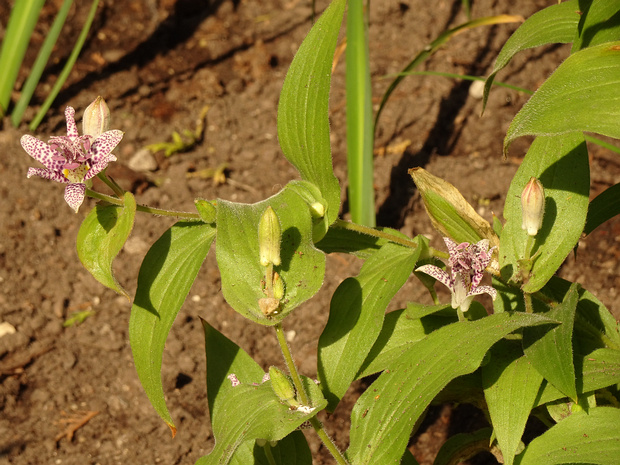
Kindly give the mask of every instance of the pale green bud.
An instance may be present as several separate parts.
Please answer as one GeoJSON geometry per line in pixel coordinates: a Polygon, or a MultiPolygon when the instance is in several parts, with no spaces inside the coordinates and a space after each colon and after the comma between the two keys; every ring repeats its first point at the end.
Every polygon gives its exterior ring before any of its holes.
{"type": "Polygon", "coordinates": [[[206,223],[214,223],[216,220],[216,209],[214,205],[210,202],[206,200],[202,199],[195,199],[194,203],[202,221],[206,223]]]}
{"type": "Polygon", "coordinates": [[[290,380],[278,367],[271,366],[269,370],[269,374],[273,391],[280,400],[289,404],[290,405],[299,405],[295,398],[295,389],[290,380]]]}
{"type": "Polygon", "coordinates": [[[521,196],[522,212],[522,229],[527,231],[527,235],[536,236],[542,225],[545,206],[545,198],[544,189],[541,182],[536,177],[531,177],[524,189],[521,196]]]}
{"type": "Polygon", "coordinates": [[[284,284],[282,279],[278,273],[276,272],[273,277],[273,292],[274,298],[280,300],[283,298],[284,294],[284,284]]]}
{"type": "Polygon", "coordinates": [[[271,206],[268,206],[261,218],[259,222],[258,234],[259,238],[259,254],[260,264],[265,267],[271,264],[277,266],[281,264],[280,250],[281,236],[281,229],[279,220],[277,215],[271,206]]]}
{"type": "Polygon", "coordinates": [[[105,101],[102,97],[99,96],[85,109],[82,122],[83,128],[83,134],[92,136],[96,138],[103,133],[109,130],[110,122],[110,111],[105,101]]]}
{"type": "Polygon", "coordinates": [[[325,207],[322,203],[318,202],[315,202],[310,205],[310,212],[312,217],[316,219],[325,217],[325,207]]]}

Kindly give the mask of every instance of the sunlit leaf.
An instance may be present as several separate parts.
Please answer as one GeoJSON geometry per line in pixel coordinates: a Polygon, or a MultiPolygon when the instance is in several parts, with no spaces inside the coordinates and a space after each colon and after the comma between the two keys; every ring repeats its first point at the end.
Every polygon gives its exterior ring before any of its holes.
{"type": "Polygon", "coordinates": [[[166,339],[173,323],[190,289],[215,237],[215,230],[211,225],[195,222],[178,222],[165,232],[153,245],[143,260],[138,277],[138,284],[129,322],[129,337],[134,360],[140,381],[153,407],[175,434],[176,429],[166,405],[161,378],[162,356],[166,339]]]}
{"type": "Polygon", "coordinates": [[[96,205],[84,220],[77,235],[77,248],[78,256],[84,267],[102,284],[129,299],[129,296],[115,278],[112,271],[112,262],[122,248],[130,234],[134,223],[136,208],[135,197],[127,191],[123,197],[124,206],[106,205],[96,205]]]}

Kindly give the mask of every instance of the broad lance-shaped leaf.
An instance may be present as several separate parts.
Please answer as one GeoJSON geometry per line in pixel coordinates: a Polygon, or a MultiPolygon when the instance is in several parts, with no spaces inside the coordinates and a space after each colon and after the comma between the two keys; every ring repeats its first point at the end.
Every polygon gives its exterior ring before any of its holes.
{"type": "Polygon", "coordinates": [[[384,464],[397,464],[402,456],[415,423],[433,399],[452,379],[475,371],[492,345],[508,334],[521,327],[543,324],[554,324],[553,320],[540,315],[519,313],[515,314],[501,313],[486,317],[479,320],[455,323],[435,331],[403,353],[400,361],[389,370],[383,372],[379,377],[360,398],[353,409],[349,449],[347,455],[350,461],[356,465],[384,464]]]}
{"type": "Polygon", "coordinates": [[[587,235],[602,224],[620,213],[620,183],[608,188],[591,201],[589,208],[583,233],[587,235]]]}
{"type": "Polygon", "coordinates": [[[509,145],[514,139],[526,135],[558,135],[576,131],[592,132],[620,139],[620,127],[618,113],[620,102],[620,41],[601,44],[581,50],[568,57],[540,87],[514,118],[508,130],[504,143],[504,153],[507,153],[509,145]]]}
{"type": "Polygon", "coordinates": [[[311,182],[318,186],[328,205],[325,219],[329,225],[338,217],[340,203],[340,188],[339,183],[333,172],[330,145],[328,107],[332,62],[346,2],[342,0],[334,0],[324,12],[305,38],[288,70],[280,96],[277,119],[278,138],[284,155],[297,169],[303,179],[311,182]]]}
{"type": "Polygon", "coordinates": [[[562,323],[548,332],[542,331],[538,328],[525,328],[523,336],[523,345],[525,354],[527,358],[542,376],[572,400],[577,401],[577,394],[575,380],[575,368],[573,362],[573,329],[576,309],[579,298],[579,288],[578,284],[573,284],[560,305],[544,314],[562,323]]]}
{"type": "Polygon", "coordinates": [[[298,409],[293,411],[288,404],[281,401],[275,394],[270,381],[262,382],[263,370],[247,353],[208,324],[203,321],[207,359],[207,385],[209,406],[216,443],[210,454],[198,460],[195,465],[227,464],[232,461],[236,450],[243,443],[256,439],[281,440],[325,407],[326,403],[317,385],[308,378],[301,378],[310,399],[311,410],[298,409]],[[234,386],[228,376],[233,373],[240,384],[234,386]]]}
{"type": "Polygon", "coordinates": [[[353,380],[380,332],[387,306],[396,293],[408,279],[420,255],[422,248],[427,246],[418,238],[418,246],[415,250],[395,244],[386,244],[365,262],[358,276],[349,278],[342,282],[332,297],[328,322],[319,339],[318,350],[318,375],[321,382],[321,387],[329,402],[328,410],[333,411],[353,380]]]}
{"type": "Polygon", "coordinates": [[[216,255],[222,282],[222,292],[229,305],[243,316],[263,325],[273,325],[280,321],[295,308],[315,294],[322,285],[325,269],[325,255],[313,246],[313,224],[307,199],[298,194],[299,187],[295,182],[286,186],[284,190],[272,197],[256,204],[240,204],[222,200],[217,201],[217,222],[218,238],[216,242],[216,255]],[[260,265],[258,223],[268,206],[272,207],[279,219],[282,233],[281,253],[281,265],[273,267],[284,284],[284,296],[280,301],[278,311],[266,316],[258,303],[267,296],[264,291],[266,268],[260,265]]]}
{"type": "Polygon", "coordinates": [[[568,43],[573,41],[577,32],[577,27],[580,19],[579,6],[584,0],[571,0],[552,5],[534,14],[523,23],[509,38],[498,55],[492,72],[486,80],[483,97],[483,108],[486,106],[488,95],[496,74],[505,67],[518,52],[531,48],[552,43],[568,43]]]}
{"type": "Polygon", "coordinates": [[[176,429],[166,405],[161,378],[161,368],[164,345],[171,327],[191,287],[215,237],[215,230],[211,225],[195,222],[178,222],[165,232],[153,245],[144,258],[138,277],[138,283],[129,323],[129,337],[134,360],[140,381],[151,403],[159,415],[170,427],[174,436],[176,429]]]}
{"type": "Polygon", "coordinates": [[[272,446],[268,442],[264,447],[259,446],[256,440],[250,440],[243,443],[236,450],[229,462],[229,465],[274,465],[308,465],[312,465],[312,455],[303,432],[300,430],[296,430],[272,446]],[[273,463],[267,458],[266,451],[267,447],[274,461],[273,463]]]}
{"type": "Polygon", "coordinates": [[[459,458],[468,457],[480,451],[488,451],[489,445],[493,439],[493,429],[488,427],[479,430],[473,433],[465,433],[457,434],[449,438],[441,447],[432,465],[450,465],[459,463],[459,458]]]}
{"type": "Polygon", "coordinates": [[[571,53],[584,48],[616,40],[620,37],[620,20],[618,20],[620,9],[620,0],[599,0],[586,2],[582,0],[582,2],[585,6],[581,12],[581,19],[579,24],[577,37],[574,41],[571,53]]]}
{"type": "Polygon", "coordinates": [[[523,189],[532,176],[539,179],[545,190],[546,203],[542,226],[535,238],[530,256],[535,256],[529,278],[522,286],[523,291],[530,293],[540,290],[553,275],[577,243],[583,230],[587,211],[590,182],[587,148],[582,133],[573,133],[552,137],[537,137],[530,147],[526,156],[514,177],[506,197],[504,216],[506,221],[500,241],[499,265],[505,282],[512,278],[519,279],[519,261],[524,258],[528,234],[521,229],[522,223],[522,208],[520,198],[523,189]]]}
{"type": "Polygon", "coordinates": [[[101,284],[130,299],[128,294],[113,276],[112,269],[112,262],[122,248],[130,234],[134,223],[136,208],[135,197],[128,192],[124,195],[122,207],[111,205],[96,205],[84,220],[77,235],[77,248],[78,256],[83,265],[101,284]]]}
{"type": "Polygon", "coordinates": [[[608,407],[597,407],[590,409],[588,413],[573,414],[558,423],[542,435],[533,440],[517,458],[515,465],[544,465],[584,464],[617,465],[620,454],[619,428],[620,422],[620,409],[608,407]]]}
{"type": "Polygon", "coordinates": [[[485,397],[496,438],[501,449],[505,464],[511,465],[518,449],[525,427],[539,391],[543,378],[533,366],[530,361],[523,356],[520,345],[514,341],[500,341],[490,351],[490,362],[482,367],[482,379],[485,397]]]}

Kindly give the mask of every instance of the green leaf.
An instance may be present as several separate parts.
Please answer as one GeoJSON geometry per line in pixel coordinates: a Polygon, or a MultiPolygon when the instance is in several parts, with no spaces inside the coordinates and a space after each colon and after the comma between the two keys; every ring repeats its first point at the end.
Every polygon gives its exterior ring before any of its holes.
{"type": "MultiPolygon", "coordinates": [[[[280,441],[291,433],[304,422],[316,415],[327,403],[315,383],[309,379],[304,377],[302,381],[310,399],[312,411],[306,412],[301,409],[291,410],[289,404],[281,402],[275,394],[269,381],[261,382],[264,373],[258,364],[244,351],[208,324],[203,321],[207,359],[207,383],[209,407],[216,444],[211,453],[197,461],[195,465],[264,463],[262,461],[254,462],[247,459],[249,453],[248,448],[255,439],[264,439],[268,441],[280,441]],[[241,384],[233,387],[231,381],[226,377],[234,373],[241,384]]],[[[282,442],[282,449],[277,453],[282,457],[296,457],[299,453],[300,461],[280,462],[305,464],[309,463],[304,445],[300,443],[300,437],[293,437],[294,443],[289,444],[290,439],[282,442]]],[[[262,455],[254,448],[252,452],[253,458],[262,455]]]]}
{"type": "Polygon", "coordinates": [[[322,389],[329,401],[328,410],[333,411],[355,377],[381,330],[387,306],[396,293],[408,279],[419,257],[422,245],[419,239],[417,249],[411,249],[395,244],[387,244],[366,261],[357,277],[348,278],[342,282],[332,297],[328,322],[319,339],[318,348],[318,374],[322,389]]]}
{"type": "Polygon", "coordinates": [[[337,218],[340,206],[340,188],[339,183],[333,172],[329,132],[328,104],[332,62],[346,2],[342,0],[333,0],[303,41],[287,73],[280,96],[277,119],[278,137],[284,155],[298,170],[302,178],[318,186],[328,205],[326,216],[329,225],[337,218]]]}
{"type": "Polygon", "coordinates": [[[415,318],[411,318],[407,311],[403,309],[390,312],[386,315],[380,333],[365,359],[356,377],[358,379],[390,368],[400,360],[401,355],[409,349],[412,345],[421,340],[433,331],[448,323],[453,322],[444,318],[428,317],[423,320],[415,318]]]}
{"type": "Polygon", "coordinates": [[[575,283],[571,287],[561,304],[544,314],[550,318],[560,321],[560,325],[548,331],[537,328],[525,328],[523,336],[523,345],[525,354],[527,358],[541,375],[572,400],[577,401],[577,394],[575,380],[575,368],[573,362],[573,329],[577,304],[579,297],[579,285],[575,283]]]}
{"type": "Polygon", "coordinates": [[[78,256],[83,265],[101,284],[130,299],[128,294],[117,281],[113,275],[112,268],[112,262],[122,248],[130,234],[133,226],[136,209],[135,197],[130,193],[126,192],[123,199],[124,206],[106,205],[96,205],[84,220],[77,235],[77,250],[78,256]]]}
{"type": "Polygon", "coordinates": [[[129,337],[134,360],[140,381],[153,407],[175,434],[176,428],[166,406],[161,377],[161,368],[164,345],[171,327],[191,287],[215,237],[215,229],[210,225],[194,222],[178,222],[165,232],[153,245],[144,258],[139,272],[137,288],[129,323],[129,337]]]}
{"type": "Polygon", "coordinates": [[[511,465],[518,450],[525,427],[539,391],[543,378],[528,359],[523,356],[520,345],[513,342],[504,340],[497,343],[492,349],[489,363],[482,367],[482,379],[484,390],[484,394],[495,435],[501,449],[505,464],[511,465]]]}
{"type": "Polygon", "coordinates": [[[484,428],[472,433],[465,433],[457,434],[449,438],[441,447],[432,465],[450,465],[457,464],[472,457],[479,452],[489,450],[489,445],[492,441],[493,428],[484,428]]]}
{"type": "Polygon", "coordinates": [[[590,409],[589,413],[574,414],[563,420],[554,426],[545,433],[532,441],[517,459],[516,464],[521,465],[557,465],[581,463],[608,465],[616,465],[620,456],[620,445],[618,427],[620,423],[620,409],[604,407],[590,409]]]}
{"type": "Polygon", "coordinates": [[[591,201],[588,211],[584,230],[584,234],[588,235],[595,229],[602,224],[620,213],[620,183],[608,188],[591,201]]]}
{"type": "Polygon", "coordinates": [[[229,461],[229,465],[274,465],[312,465],[312,456],[303,432],[298,429],[281,440],[274,446],[267,445],[263,447],[258,446],[255,440],[245,441],[235,452],[229,461]],[[267,456],[268,452],[273,458],[273,462],[270,461],[267,456]]]}
{"type": "Polygon", "coordinates": [[[504,216],[507,220],[500,241],[499,262],[503,280],[519,279],[519,260],[525,256],[525,248],[528,241],[527,233],[521,229],[522,217],[520,197],[523,189],[532,176],[538,178],[544,186],[546,201],[543,223],[535,239],[530,255],[540,254],[534,259],[529,279],[522,286],[523,291],[531,293],[540,290],[556,271],[577,243],[583,230],[587,211],[590,181],[587,149],[582,134],[574,133],[553,137],[539,137],[534,140],[525,158],[514,177],[506,197],[504,216]]]}
{"type": "Polygon", "coordinates": [[[364,5],[362,1],[350,2],[347,13],[346,44],[346,117],[347,157],[349,205],[353,222],[371,227],[375,226],[375,215],[373,166],[374,160],[373,154],[372,107],[371,103],[372,91],[369,67],[367,27],[364,18],[364,5]]]}
{"type": "Polygon", "coordinates": [[[255,322],[265,325],[275,325],[294,309],[315,294],[322,285],[325,269],[325,255],[313,246],[313,224],[307,202],[297,193],[295,185],[287,187],[275,196],[255,204],[240,204],[222,200],[217,200],[217,222],[218,238],[216,242],[216,255],[222,281],[222,291],[227,302],[237,312],[255,322]],[[285,286],[284,294],[278,313],[267,316],[260,309],[259,300],[266,297],[263,291],[266,270],[259,261],[258,223],[263,213],[268,206],[272,207],[278,216],[282,233],[281,252],[281,265],[274,267],[274,271],[278,272],[285,286]]]}
{"type": "Polygon", "coordinates": [[[616,40],[620,37],[620,0],[593,0],[589,5],[585,2],[586,6],[582,12],[576,39],[574,40],[571,53],[584,48],[616,40]]]}
{"type": "Polygon", "coordinates": [[[620,124],[618,124],[618,109],[620,105],[620,41],[615,41],[581,50],[569,56],[539,88],[512,121],[504,141],[504,153],[506,153],[511,142],[518,137],[526,135],[558,135],[576,131],[592,132],[620,139],[620,124]]]}
{"type": "Polygon", "coordinates": [[[516,314],[502,313],[474,321],[459,322],[438,329],[403,353],[398,363],[383,373],[360,398],[353,409],[348,458],[357,465],[398,463],[403,453],[415,423],[436,395],[454,378],[475,371],[480,365],[485,355],[493,344],[516,329],[526,326],[554,323],[544,316],[532,314],[516,314]]]}
{"type": "Polygon", "coordinates": [[[505,67],[518,52],[531,48],[552,43],[569,43],[573,41],[577,32],[577,27],[580,20],[579,5],[584,0],[571,0],[552,5],[534,14],[523,23],[510,37],[498,55],[492,72],[486,80],[483,97],[483,109],[486,105],[489,92],[496,74],[505,67]]]}

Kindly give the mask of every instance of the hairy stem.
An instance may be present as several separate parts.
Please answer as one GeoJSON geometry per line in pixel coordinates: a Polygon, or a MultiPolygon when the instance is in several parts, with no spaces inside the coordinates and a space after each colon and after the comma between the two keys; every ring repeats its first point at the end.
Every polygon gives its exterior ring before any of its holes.
{"type": "MultiPolygon", "coordinates": [[[[192,220],[200,220],[200,215],[197,213],[167,210],[155,208],[143,205],[137,205],[136,209],[139,211],[155,215],[162,216],[174,217],[192,220]]],[[[123,202],[118,198],[97,192],[87,188],[86,194],[90,197],[107,202],[114,205],[123,206],[123,202]]]]}
{"type": "MultiPolygon", "coordinates": [[[[305,406],[309,406],[309,398],[306,392],[294,361],[284,334],[282,323],[278,323],[274,326],[278,342],[281,348],[284,359],[298,394],[300,403],[305,406]]],[[[325,431],[321,422],[315,417],[311,417],[310,423],[325,446],[330,452],[336,460],[339,465],[349,465],[346,459],[329,436],[325,431]]]]}

